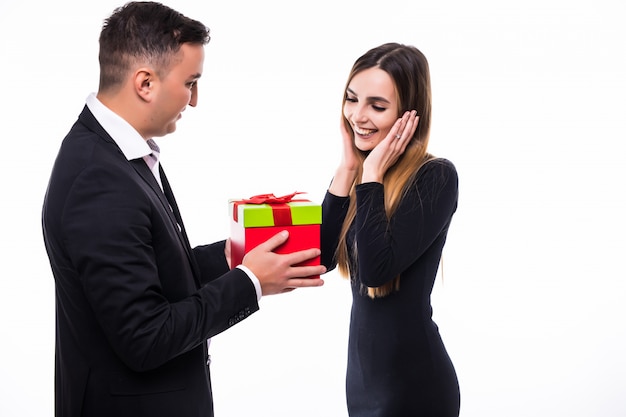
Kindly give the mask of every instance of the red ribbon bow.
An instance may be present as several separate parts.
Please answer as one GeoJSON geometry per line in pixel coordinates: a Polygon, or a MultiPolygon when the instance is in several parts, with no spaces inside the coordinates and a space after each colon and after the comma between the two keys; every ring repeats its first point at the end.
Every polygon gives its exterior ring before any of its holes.
{"type": "Polygon", "coordinates": [[[292,225],[291,210],[287,203],[294,201],[307,201],[305,200],[293,200],[293,197],[299,194],[303,194],[303,192],[294,192],[294,193],[278,197],[273,194],[259,194],[243,200],[239,200],[235,202],[233,212],[233,218],[235,222],[238,221],[238,204],[267,204],[272,205],[272,208],[275,226],[285,226],[292,225]]]}
{"type": "Polygon", "coordinates": [[[247,204],[284,204],[292,201],[293,197],[298,194],[302,194],[304,192],[294,192],[294,193],[279,197],[277,197],[273,194],[261,194],[253,196],[248,199],[241,200],[240,203],[247,204]]]}

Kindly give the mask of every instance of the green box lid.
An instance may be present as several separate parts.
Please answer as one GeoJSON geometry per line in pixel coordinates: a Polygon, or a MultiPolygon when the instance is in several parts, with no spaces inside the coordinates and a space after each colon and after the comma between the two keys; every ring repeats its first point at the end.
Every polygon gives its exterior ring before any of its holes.
{"type": "Polygon", "coordinates": [[[284,204],[237,204],[237,214],[234,213],[234,206],[237,200],[231,200],[229,204],[231,211],[231,215],[245,228],[275,226],[274,221],[274,210],[279,209],[279,206],[289,206],[293,225],[300,225],[321,224],[322,216],[321,205],[308,201],[294,201],[284,204]]]}

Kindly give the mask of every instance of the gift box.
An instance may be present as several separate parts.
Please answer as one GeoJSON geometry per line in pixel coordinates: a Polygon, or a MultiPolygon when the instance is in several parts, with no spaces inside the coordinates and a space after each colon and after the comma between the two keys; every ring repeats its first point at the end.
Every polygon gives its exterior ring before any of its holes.
{"type": "MultiPolygon", "coordinates": [[[[272,194],[264,194],[241,200],[229,200],[229,207],[231,222],[231,266],[235,267],[241,263],[245,254],[284,229],[289,232],[289,238],[285,243],[277,248],[273,252],[284,254],[312,248],[320,248],[321,205],[312,202],[306,199],[295,199],[296,194],[302,194],[298,192],[278,198],[272,194]]],[[[302,265],[320,265],[320,256],[302,262],[302,265]]]]}

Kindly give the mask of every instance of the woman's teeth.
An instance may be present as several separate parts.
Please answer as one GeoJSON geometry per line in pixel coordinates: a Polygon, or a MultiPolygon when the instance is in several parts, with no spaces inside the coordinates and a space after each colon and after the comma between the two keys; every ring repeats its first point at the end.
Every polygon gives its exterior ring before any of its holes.
{"type": "Polygon", "coordinates": [[[372,134],[376,132],[376,130],[372,129],[364,129],[354,128],[355,132],[360,135],[363,136],[367,136],[372,134]]]}

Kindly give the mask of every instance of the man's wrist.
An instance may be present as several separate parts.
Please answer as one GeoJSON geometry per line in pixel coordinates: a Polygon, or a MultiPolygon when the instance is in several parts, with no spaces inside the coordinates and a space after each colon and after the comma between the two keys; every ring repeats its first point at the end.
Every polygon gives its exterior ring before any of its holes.
{"type": "Polygon", "coordinates": [[[261,285],[259,280],[256,276],[250,269],[245,266],[241,264],[237,266],[237,268],[245,272],[248,277],[249,277],[255,288],[255,289],[257,296],[257,301],[261,301],[260,300],[262,296],[262,292],[261,285]]]}

